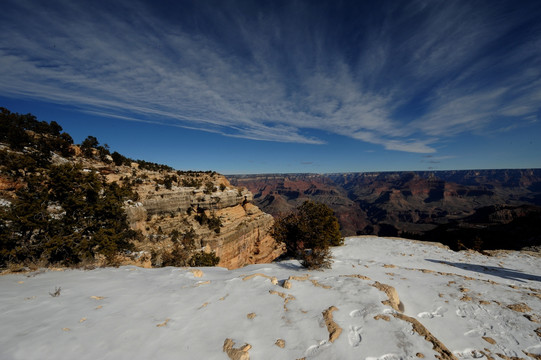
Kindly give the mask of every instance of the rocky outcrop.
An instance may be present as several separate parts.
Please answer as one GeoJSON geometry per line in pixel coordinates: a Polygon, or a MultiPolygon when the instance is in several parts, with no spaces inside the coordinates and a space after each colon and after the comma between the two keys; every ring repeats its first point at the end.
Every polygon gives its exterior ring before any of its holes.
{"type": "Polygon", "coordinates": [[[221,260],[219,265],[232,269],[244,266],[249,264],[264,263],[270,262],[279,256],[283,253],[283,249],[275,242],[270,233],[274,221],[272,216],[263,212],[253,204],[247,203],[243,205],[239,204],[233,207],[223,208],[215,214],[222,220],[222,227],[220,233],[215,236],[209,232],[201,242],[201,247],[214,250],[221,260]]]}
{"type": "Polygon", "coordinates": [[[192,211],[212,211],[234,207],[238,205],[252,201],[253,195],[249,191],[232,189],[224,191],[220,191],[210,194],[206,194],[200,189],[188,187],[176,187],[170,190],[162,189],[155,191],[151,191],[145,194],[146,189],[142,188],[137,190],[140,196],[144,200],[137,202],[128,202],[125,206],[130,224],[134,229],[141,229],[141,224],[145,224],[146,219],[155,215],[159,216],[163,215],[182,214],[192,211]]]}
{"type": "Polygon", "coordinates": [[[214,252],[221,259],[218,265],[231,269],[250,264],[270,262],[283,253],[282,247],[277,245],[270,233],[274,221],[272,216],[263,212],[251,202],[253,198],[252,193],[245,189],[238,189],[231,186],[224,177],[216,174],[206,176],[200,183],[213,183],[212,187],[185,187],[173,185],[169,188],[159,185],[160,178],[168,175],[153,174],[135,188],[139,196],[139,202],[128,201],[125,205],[128,221],[132,229],[141,231],[144,237],[138,247],[147,253],[172,249],[175,244],[173,233],[181,234],[192,233],[195,241],[195,251],[214,252]],[[212,226],[210,221],[202,219],[213,219],[212,226]]]}
{"type": "Polygon", "coordinates": [[[174,212],[186,212],[190,208],[206,210],[216,210],[235,206],[241,203],[251,201],[253,197],[251,193],[245,190],[244,191],[230,190],[217,192],[212,194],[205,194],[201,189],[187,188],[179,188],[165,193],[162,192],[150,195],[142,202],[147,214],[152,215],[169,213],[174,212]]]}
{"type": "Polygon", "coordinates": [[[235,342],[231,339],[227,338],[224,342],[223,346],[223,350],[231,360],[250,360],[249,351],[252,347],[250,344],[245,344],[239,348],[234,348],[235,342]]]}

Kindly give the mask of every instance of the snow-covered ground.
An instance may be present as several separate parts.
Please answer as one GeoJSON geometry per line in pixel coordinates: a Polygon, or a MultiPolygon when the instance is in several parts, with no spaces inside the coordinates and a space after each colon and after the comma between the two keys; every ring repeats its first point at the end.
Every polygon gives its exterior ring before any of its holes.
{"type": "Polygon", "coordinates": [[[404,240],[369,237],[347,238],[346,245],[332,250],[335,258],[332,269],[324,271],[307,271],[294,261],[249,266],[231,271],[221,268],[182,269],[178,268],[146,269],[134,267],[108,268],[92,270],[44,271],[0,276],[0,359],[226,359],[230,358],[271,359],[358,359],[381,360],[431,358],[486,359],[541,358],[541,258],[515,252],[489,257],[474,253],[456,253],[441,247],[404,240]],[[299,277],[288,281],[285,288],[283,282],[291,276],[299,277]],[[59,288],[59,296],[51,296],[59,288]]]}

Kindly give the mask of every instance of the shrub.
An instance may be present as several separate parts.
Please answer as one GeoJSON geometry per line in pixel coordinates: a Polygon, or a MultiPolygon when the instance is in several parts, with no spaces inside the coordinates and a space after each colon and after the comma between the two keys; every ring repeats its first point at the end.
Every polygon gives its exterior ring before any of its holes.
{"type": "Polygon", "coordinates": [[[218,235],[220,233],[220,229],[222,225],[221,220],[217,217],[213,215],[208,220],[208,226],[210,230],[214,230],[218,235]]]}
{"type": "Polygon", "coordinates": [[[205,188],[204,191],[206,194],[210,194],[216,191],[216,189],[214,185],[211,181],[207,181],[205,184],[205,188]]]}
{"type": "MultiPolygon", "coordinates": [[[[111,156],[115,165],[119,166],[124,165],[129,165],[131,164],[131,160],[115,151],[115,152],[112,153],[111,156]]],[[[136,171],[134,170],[133,170],[134,172],[136,171]]]]}
{"type": "Polygon", "coordinates": [[[92,136],[88,136],[81,144],[80,146],[83,153],[85,157],[89,158],[93,157],[93,149],[97,149],[99,142],[96,137],[92,136]]]}
{"type": "Polygon", "coordinates": [[[26,177],[26,187],[17,190],[17,200],[3,217],[9,226],[0,231],[0,264],[10,262],[24,263],[44,260],[50,263],[60,263],[64,265],[75,265],[86,259],[92,259],[98,254],[105,256],[108,261],[112,261],[119,252],[132,249],[131,239],[135,236],[135,232],[129,229],[123,207],[123,201],[131,195],[129,190],[114,183],[108,184],[94,173],[83,173],[81,167],[67,164],[52,167],[45,175],[26,177]],[[57,208],[56,212],[50,211],[57,208]]]}
{"type": "Polygon", "coordinates": [[[201,212],[195,215],[195,219],[200,225],[204,226],[206,225],[210,230],[214,230],[218,235],[220,233],[220,229],[222,225],[221,220],[217,217],[215,215],[211,215],[211,217],[208,217],[204,211],[201,212]]]}
{"type": "Polygon", "coordinates": [[[183,178],[181,181],[182,186],[187,187],[192,187],[199,188],[202,184],[202,179],[200,179],[191,177],[189,178],[183,178]]]}
{"type": "Polygon", "coordinates": [[[192,252],[195,248],[195,243],[197,236],[192,227],[191,229],[186,232],[182,236],[181,242],[184,248],[192,252]]]}
{"type": "Polygon", "coordinates": [[[163,184],[166,188],[166,189],[170,190],[172,187],[173,182],[177,182],[178,180],[176,176],[174,175],[167,175],[163,180],[163,184]]]}
{"type": "Polygon", "coordinates": [[[314,248],[316,249],[305,250],[304,256],[301,259],[301,265],[309,269],[314,269],[314,270],[327,268],[331,268],[331,256],[329,248],[314,248]]]}
{"type": "Polygon", "coordinates": [[[204,211],[203,211],[199,213],[194,217],[197,222],[201,225],[203,226],[208,224],[208,217],[204,211]]]}
{"type": "Polygon", "coordinates": [[[174,169],[169,166],[146,161],[144,160],[135,160],[134,162],[138,163],[139,165],[139,169],[143,170],[158,171],[174,171],[172,170],[174,169]]]}
{"type": "Polygon", "coordinates": [[[189,262],[190,267],[207,266],[215,266],[219,263],[220,259],[220,258],[216,256],[215,252],[214,251],[210,253],[200,252],[195,253],[191,258],[189,262]]]}
{"type": "Polygon", "coordinates": [[[173,251],[169,252],[164,251],[161,255],[161,266],[165,267],[166,266],[171,266],[180,267],[187,266],[190,258],[190,251],[182,246],[182,245],[177,243],[173,247],[173,251]]]}
{"type": "Polygon", "coordinates": [[[331,209],[324,204],[307,201],[298,207],[296,212],[281,217],[276,220],[272,232],[275,240],[285,244],[286,248],[286,255],[299,259],[302,265],[308,268],[326,268],[330,267],[330,261],[331,257],[329,247],[342,245],[343,241],[339,229],[339,224],[331,209]]]}

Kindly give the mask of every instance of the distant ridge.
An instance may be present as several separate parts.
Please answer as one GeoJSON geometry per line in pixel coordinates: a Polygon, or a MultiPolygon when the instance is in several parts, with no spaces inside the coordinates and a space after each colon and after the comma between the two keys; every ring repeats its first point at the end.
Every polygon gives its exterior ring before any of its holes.
{"type": "Polygon", "coordinates": [[[377,174],[400,173],[410,173],[425,174],[434,173],[457,172],[485,172],[508,171],[527,171],[525,170],[541,171],[541,168],[503,168],[499,169],[456,169],[436,170],[438,169],[430,170],[406,170],[400,171],[396,170],[376,171],[360,171],[338,172],[325,172],[321,173],[311,172],[285,172],[257,173],[235,174],[229,174],[224,176],[235,178],[258,176],[287,176],[294,175],[317,176],[345,175],[368,174],[377,174]]]}

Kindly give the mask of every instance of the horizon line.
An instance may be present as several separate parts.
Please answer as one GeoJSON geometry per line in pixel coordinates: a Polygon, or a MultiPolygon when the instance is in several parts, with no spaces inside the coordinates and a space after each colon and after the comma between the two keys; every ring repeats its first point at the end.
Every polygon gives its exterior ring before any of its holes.
{"type": "Polygon", "coordinates": [[[221,175],[226,176],[255,176],[268,175],[266,176],[275,175],[323,175],[346,174],[364,174],[387,173],[406,173],[410,172],[417,173],[440,172],[457,171],[465,172],[470,171],[497,171],[518,170],[527,171],[525,170],[541,171],[541,168],[488,168],[486,169],[443,169],[421,170],[393,170],[371,171],[356,171],[334,172],[326,172],[322,173],[310,172],[286,172],[282,173],[278,172],[264,173],[254,173],[232,174],[226,174],[220,173],[221,175]]]}

